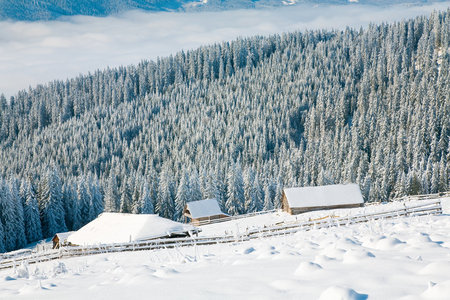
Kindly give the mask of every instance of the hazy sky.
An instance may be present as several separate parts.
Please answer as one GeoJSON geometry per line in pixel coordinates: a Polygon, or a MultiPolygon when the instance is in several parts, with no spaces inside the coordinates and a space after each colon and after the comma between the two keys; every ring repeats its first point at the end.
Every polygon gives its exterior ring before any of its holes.
{"type": "Polygon", "coordinates": [[[153,59],[159,56],[165,56],[183,49],[192,49],[201,45],[233,39],[239,36],[248,36],[258,34],[268,34],[299,30],[321,28],[339,28],[364,26],[371,22],[398,20],[419,15],[427,15],[435,9],[445,9],[450,6],[450,1],[420,6],[401,5],[388,7],[379,7],[359,5],[331,6],[294,6],[264,10],[243,10],[219,12],[179,13],[158,13],[130,12],[120,16],[102,18],[88,17],[72,17],[63,21],[33,22],[0,22],[0,93],[10,96],[22,89],[57,79],[65,79],[109,66],[116,66],[137,63],[143,59],[153,59]]]}

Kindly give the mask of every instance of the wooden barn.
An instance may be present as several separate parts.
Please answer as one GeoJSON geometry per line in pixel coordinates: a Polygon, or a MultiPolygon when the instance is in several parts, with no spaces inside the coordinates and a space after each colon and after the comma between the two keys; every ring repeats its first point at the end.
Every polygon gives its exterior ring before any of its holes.
{"type": "Polygon", "coordinates": [[[70,235],[74,233],[72,230],[71,232],[67,232],[59,233],[55,234],[55,235],[52,239],[53,245],[53,249],[58,249],[62,246],[71,244],[67,241],[67,240],[70,235]]]}
{"type": "Polygon", "coordinates": [[[203,223],[207,223],[213,220],[229,217],[230,216],[222,212],[218,203],[216,199],[206,199],[204,200],[188,202],[184,208],[183,215],[190,220],[193,225],[198,225],[203,223]]]}
{"type": "Polygon", "coordinates": [[[356,184],[348,184],[340,185],[333,185],[309,187],[304,187],[288,188],[283,190],[282,199],[282,209],[287,212],[293,215],[315,210],[319,210],[343,208],[350,208],[363,206],[364,202],[359,186],[356,184]]]}

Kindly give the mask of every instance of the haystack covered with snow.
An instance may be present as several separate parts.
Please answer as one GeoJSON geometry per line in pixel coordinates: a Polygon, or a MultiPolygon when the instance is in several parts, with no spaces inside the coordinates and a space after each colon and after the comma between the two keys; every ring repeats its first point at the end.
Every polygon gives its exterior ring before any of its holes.
{"type": "Polygon", "coordinates": [[[228,217],[228,215],[222,212],[218,203],[216,199],[206,199],[204,200],[188,202],[185,206],[183,213],[185,217],[189,218],[193,224],[199,224],[201,221],[206,223],[209,221],[226,217],[228,217]]]}
{"type": "Polygon", "coordinates": [[[309,187],[288,188],[283,190],[282,199],[282,209],[291,214],[296,214],[309,211],[326,209],[345,208],[357,207],[362,206],[364,202],[359,186],[356,184],[347,184],[345,185],[333,185],[309,187]]]}
{"type": "Polygon", "coordinates": [[[165,237],[186,236],[199,231],[193,226],[177,222],[151,214],[133,214],[111,213],[101,213],[97,218],[69,236],[66,240],[74,245],[90,245],[103,244],[133,242],[165,237]]]}

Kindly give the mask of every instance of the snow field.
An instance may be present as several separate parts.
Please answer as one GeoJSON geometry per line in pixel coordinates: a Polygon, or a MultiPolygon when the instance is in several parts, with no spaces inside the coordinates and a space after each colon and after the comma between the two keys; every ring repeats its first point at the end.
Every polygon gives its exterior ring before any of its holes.
{"type": "MultiPolygon", "coordinates": [[[[62,260],[21,267],[0,272],[0,299],[78,299],[86,297],[94,299],[118,299],[150,296],[157,299],[176,299],[188,296],[203,299],[343,299],[447,299],[450,292],[450,215],[392,219],[324,229],[319,229],[283,236],[240,243],[124,253],[106,254],[62,260]]],[[[270,216],[257,216],[275,219],[282,216],[274,214],[270,216]]],[[[449,206],[448,199],[443,205],[446,210],[449,206]]]]}

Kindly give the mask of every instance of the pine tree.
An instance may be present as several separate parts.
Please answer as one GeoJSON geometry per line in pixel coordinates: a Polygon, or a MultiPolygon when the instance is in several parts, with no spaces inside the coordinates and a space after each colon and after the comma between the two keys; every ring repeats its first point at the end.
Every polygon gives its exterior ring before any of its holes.
{"type": "Polygon", "coordinates": [[[202,200],[203,196],[202,195],[201,187],[199,177],[197,171],[194,171],[191,176],[189,183],[190,194],[189,201],[197,201],[202,200]]]}
{"type": "Polygon", "coordinates": [[[66,225],[70,231],[74,231],[79,229],[82,225],[80,209],[80,204],[78,200],[76,189],[76,185],[74,186],[71,182],[63,184],[63,198],[65,214],[65,219],[66,225]]]}
{"type": "Polygon", "coordinates": [[[56,233],[68,231],[67,230],[64,217],[64,212],[60,178],[56,170],[48,170],[40,185],[39,198],[39,206],[42,228],[44,238],[45,237],[53,237],[56,233]]]}
{"type": "Polygon", "coordinates": [[[267,185],[266,185],[264,193],[264,199],[263,210],[266,211],[272,210],[274,208],[273,203],[274,194],[275,194],[273,189],[271,185],[269,184],[267,185]]]}
{"type": "Polygon", "coordinates": [[[160,176],[159,185],[158,200],[156,210],[160,216],[165,218],[172,219],[174,215],[175,203],[175,197],[174,184],[171,179],[171,175],[169,169],[167,165],[165,165],[162,170],[160,176]]]}
{"type": "Polygon", "coordinates": [[[187,202],[189,202],[190,198],[189,179],[187,171],[184,171],[179,183],[175,201],[175,212],[174,219],[178,221],[182,221],[184,217],[183,216],[183,211],[185,206],[187,202]]]}
{"type": "Polygon", "coordinates": [[[5,233],[2,222],[0,220],[0,253],[6,252],[5,239],[5,233]]]}
{"type": "Polygon", "coordinates": [[[32,186],[30,182],[23,181],[21,188],[22,194],[25,200],[24,209],[25,232],[28,243],[34,242],[42,239],[42,232],[41,221],[40,221],[38,204],[32,186]]]}
{"type": "Polygon", "coordinates": [[[252,169],[248,169],[244,178],[245,192],[245,198],[244,209],[246,213],[251,213],[256,211],[257,203],[257,188],[255,185],[255,174],[253,170],[252,169]]]}
{"type": "Polygon", "coordinates": [[[244,188],[244,184],[242,175],[242,171],[239,163],[237,162],[229,171],[227,179],[227,186],[228,190],[227,199],[225,206],[229,214],[236,215],[244,213],[244,205],[245,201],[244,188]]]}
{"type": "Polygon", "coordinates": [[[141,213],[146,214],[154,214],[154,209],[151,197],[151,192],[148,186],[147,182],[145,182],[143,188],[143,190],[141,194],[141,198],[140,202],[142,203],[141,213]]]}
{"type": "Polygon", "coordinates": [[[107,212],[118,212],[119,210],[119,206],[118,204],[120,201],[118,189],[116,176],[114,172],[112,171],[111,170],[110,175],[108,181],[105,197],[105,209],[103,209],[107,212]]]}
{"type": "Polygon", "coordinates": [[[410,171],[408,174],[408,182],[407,191],[409,195],[416,195],[421,194],[422,190],[422,185],[420,180],[416,174],[416,172],[414,171],[410,171]]]}
{"type": "Polygon", "coordinates": [[[259,176],[256,176],[255,179],[254,183],[255,191],[255,207],[256,211],[262,211],[264,207],[264,191],[262,186],[259,180],[259,176]]]}
{"type": "Polygon", "coordinates": [[[100,214],[103,212],[104,208],[103,197],[101,189],[98,183],[93,181],[95,180],[91,179],[90,179],[88,183],[89,183],[89,193],[91,197],[92,201],[92,208],[93,216],[91,217],[95,218],[100,214]]]}
{"type": "Polygon", "coordinates": [[[92,200],[91,196],[88,192],[88,189],[85,177],[81,176],[78,181],[77,190],[77,195],[79,206],[81,219],[80,219],[82,226],[88,223],[94,218],[94,214],[92,200]]]}
{"type": "Polygon", "coordinates": [[[15,213],[15,209],[13,201],[10,190],[6,182],[0,180],[0,189],[1,187],[0,196],[0,201],[1,205],[0,214],[0,218],[2,223],[5,236],[5,247],[6,251],[11,251],[16,249],[16,245],[17,235],[15,217],[16,219],[15,213]]]}
{"type": "Polygon", "coordinates": [[[126,181],[124,181],[121,188],[120,193],[121,194],[120,201],[120,212],[123,213],[131,213],[132,209],[132,196],[131,192],[130,187],[126,181]]]}
{"type": "Polygon", "coordinates": [[[25,226],[23,206],[23,202],[19,194],[17,183],[15,179],[11,176],[9,183],[10,192],[14,206],[14,213],[15,217],[14,219],[16,235],[16,243],[15,248],[18,249],[25,247],[27,243],[27,239],[25,233],[25,226]]]}

